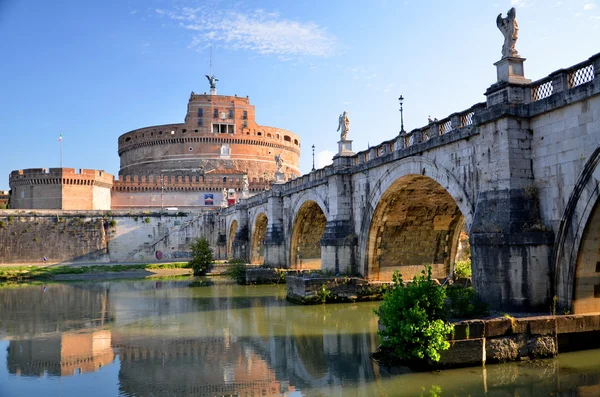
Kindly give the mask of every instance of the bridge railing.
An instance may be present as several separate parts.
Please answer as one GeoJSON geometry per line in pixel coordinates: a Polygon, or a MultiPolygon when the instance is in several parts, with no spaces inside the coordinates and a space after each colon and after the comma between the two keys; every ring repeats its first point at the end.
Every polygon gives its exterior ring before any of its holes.
{"type": "Polygon", "coordinates": [[[473,124],[476,112],[485,107],[485,103],[479,103],[464,111],[455,113],[443,119],[439,120],[436,119],[430,122],[427,126],[413,130],[402,135],[401,136],[394,149],[396,150],[410,147],[416,144],[425,142],[437,136],[441,136],[473,124]]]}
{"type": "Polygon", "coordinates": [[[552,73],[548,76],[533,82],[528,85],[530,90],[530,97],[528,102],[534,102],[538,101],[565,90],[570,89],[589,82],[597,78],[600,73],[600,54],[596,54],[587,60],[567,68],[558,70],[552,73]]]}

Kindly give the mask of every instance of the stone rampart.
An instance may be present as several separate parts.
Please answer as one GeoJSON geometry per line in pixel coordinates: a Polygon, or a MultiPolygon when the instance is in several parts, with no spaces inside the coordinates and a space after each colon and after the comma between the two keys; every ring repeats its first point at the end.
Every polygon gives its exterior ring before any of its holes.
{"type": "Polygon", "coordinates": [[[113,185],[113,176],[101,170],[82,169],[78,170],[71,168],[41,168],[11,171],[9,182],[12,192],[11,207],[17,209],[65,209],[96,210],[111,209],[110,190],[113,185]]]}
{"type": "Polygon", "coordinates": [[[171,214],[144,212],[76,211],[29,211],[5,210],[0,212],[0,264],[27,264],[40,265],[45,255],[51,264],[83,263],[134,262],[187,261],[191,256],[189,247],[194,238],[201,236],[207,237],[213,248],[215,259],[219,259],[220,251],[217,242],[216,222],[213,215],[202,212],[196,213],[177,213],[171,214]]]}

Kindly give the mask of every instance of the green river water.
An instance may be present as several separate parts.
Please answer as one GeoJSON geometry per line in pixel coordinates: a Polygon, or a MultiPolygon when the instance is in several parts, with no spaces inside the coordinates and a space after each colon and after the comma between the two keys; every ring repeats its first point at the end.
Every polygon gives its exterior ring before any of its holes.
{"type": "Polygon", "coordinates": [[[220,396],[512,396],[600,396],[600,350],[563,354],[554,359],[433,372],[392,375],[371,360],[368,354],[378,347],[377,320],[373,312],[379,302],[307,306],[292,305],[285,300],[285,286],[239,286],[217,278],[211,286],[188,280],[148,280],[13,286],[0,289],[0,396],[220,396]]]}

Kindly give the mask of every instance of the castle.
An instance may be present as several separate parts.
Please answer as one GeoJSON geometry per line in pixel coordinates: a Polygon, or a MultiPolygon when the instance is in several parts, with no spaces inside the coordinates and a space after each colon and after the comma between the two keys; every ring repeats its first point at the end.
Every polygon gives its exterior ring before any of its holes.
{"type": "Polygon", "coordinates": [[[82,169],[78,172],[72,168],[29,169],[12,171],[9,178],[11,192],[11,209],[25,209],[99,210],[176,208],[181,209],[200,209],[233,204],[240,198],[265,190],[273,181],[276,170],[282,172],[286,180],[299,176],[300,139],[290,131],[256,124],[255,109],[248,97],[218,95],[212,79],[210,94],[191,93],[184,122],[140,128],[121,135],[118,139],[118,153],[121,161],[118,178],[99,170],[82,169]],[[277,154],[283,162],[280,171],[275,159],[277,154]]]}

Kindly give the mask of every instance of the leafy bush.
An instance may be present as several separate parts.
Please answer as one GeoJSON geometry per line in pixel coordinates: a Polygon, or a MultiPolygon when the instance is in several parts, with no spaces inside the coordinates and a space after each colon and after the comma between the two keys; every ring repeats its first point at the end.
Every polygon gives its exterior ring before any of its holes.
{"type": "Polygon", "coordinates": [[[446,302],[447,312],[450,317],[461,318],[469,318],[488,315],[490,313],[487,305],[481,301],[475,290],[469,287],[463,287],[453,286],[446,289],[446,293],[447,297],[446,302]]]}
{"type": "Polygon", "coordinates": [[[393,276],[393,287],[385,293],[383,302],[376,312],[384,329],[378,331],[383,346],[391,349],[395,357],[402,360],[414,360],[429,359],[433,361],[439,361],[441,351],[448,349],[450,345],[446,338],[453,330],[453,326],[445,322],[445,314],[444,301],[446,296],[445,289],[438,286],[431,279],[431,266],[427,266],[422,272],[414,277],[413,282],[405,286],[400,273],[396,271],[393,276]]]}
{"type": "Polygon", "coordinates": [[[243,285],[246,281],[246,264],[242,261],[230,261],[231,265],[226,270],[225,274],[232,279],[238,284],[243,285]]]}
{"type": "Polygon", "coordinates": [[[192,258],[189,262],[189,264],[192,268],[195,276],[205,275],[209,271],[212,266],[213,260],[213,253],[211,248],[207,239],[203,237],[198,237],[190,246],[192,254],[192,258]]]}
{"type": "Polygon", "coordinates": [[[151,222],[150,218],[147,217],[143,219],[144,223],[149,224],[151,222]]]}
{"type": "Polygon", "coordinates": [[[113,219],[111,221],[110,219],[109,226],[111,227],[115,227],[117,225],[117,221],[113,219]]]}
{"type": "Polygon", "coordinates": [[[454,272],[456,278],[470,278],[472,275],[472,271],[471,262],[470,260],[467,260],[463,261],[459,261],[455,263],[454,272]]]}

